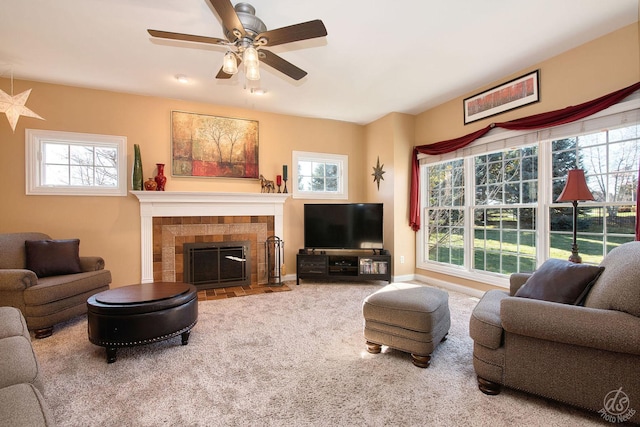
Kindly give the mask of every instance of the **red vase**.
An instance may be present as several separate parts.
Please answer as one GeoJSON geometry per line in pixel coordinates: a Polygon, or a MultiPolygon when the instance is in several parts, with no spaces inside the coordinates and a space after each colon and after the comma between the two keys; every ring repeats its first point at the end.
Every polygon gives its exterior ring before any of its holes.
{"type": "Polygon", "coordinates": [[[156,163],[157,169],[157,174],[155,177],[155,181],[157,185],[156,191],[164,191],[167,178],[164,174],[164,166],[166,165],[162,164],[158,163],[157,165],[156,163]]]}

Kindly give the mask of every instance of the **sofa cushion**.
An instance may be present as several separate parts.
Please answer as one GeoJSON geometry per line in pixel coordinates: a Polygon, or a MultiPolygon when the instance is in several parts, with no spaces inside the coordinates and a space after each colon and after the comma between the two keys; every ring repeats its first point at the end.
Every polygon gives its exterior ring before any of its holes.
{"type": "Polygon", "coordinates": [[[15,336],[23,336],[30,340],[30,336],[26,322],[20,310],[16,308],[7,306],[0,307],[0,339],[15,336]]]}
{"type": "Polygon", "coordinates": [[[51,426],[55,425],[55,421],[51,412],[40,391],[31,384],[23,383],[0,389],[0,425],[16,427],[28,427],[51,426]]]}
{"type": "Polygon", "coordinates": [[[603,260],[601,264],[605,270],[594,285],[585,302],[586,307],[615,310],[625,312],[640,318],[640,267],[640,240],[626,243],[610,251],[603,260]]]}
{"type": "Polygon", "coordinates": [[[36,240],[49,239],[50,237],[44,233],[32,232],[24,232],[22,233],[0,233],[0,252],[2,255],[0,258],[0,269],[25,269],[26,264],[25,255],[25,240],[36,240]]]}
{"type": "Polygon", "coordinates": [[[25,241],[26,259],[26,268],[34,272],[39,278],[44,277],[68,274],[80,273],[82,270],[79,255],[79,239],[55,240],[50,240],[29,240],[25,241]]]}
{"type": "Polygon", "coordinates": [[[526,282],[515,294],[515,296],[568,304],[579,304],[583,299],[604,269],[604,267],[585,264],[578,264],[563,260],[555,259],[547,259],[543,264],[526,282]]]}
{"type": "Polygon", "coordinates": [[[94,293],[109,285],[111,281],[111,274],[109,270],[99,270],[68,275],[52,276],[38,280],[38,284],[30,287],[24,291],[23,295],[24,301],[28,306],[38,306],[47,305],[76,297],[87,292],[94,293]]]}
{"type": "Polygon", "coordinates": [[[31,345],[31,341],[23,336],[14,336],[0,339],[0,387],[4,387],[21,383],[31,383],[42,390],[42,385],[40,381],[39,366],[35,355],[31,345]]]}

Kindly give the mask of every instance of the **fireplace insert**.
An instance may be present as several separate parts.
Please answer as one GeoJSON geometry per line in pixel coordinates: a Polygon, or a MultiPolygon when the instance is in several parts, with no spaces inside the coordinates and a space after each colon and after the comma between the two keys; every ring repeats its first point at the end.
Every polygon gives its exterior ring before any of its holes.
{"type": "Polygon", "coordinates": [[[183,247],[183,281],[194,285],[200,290],[204,289],[251,285],[250,241],[238,241],[236,242],[219,242],[185,243],[183,247]]]}

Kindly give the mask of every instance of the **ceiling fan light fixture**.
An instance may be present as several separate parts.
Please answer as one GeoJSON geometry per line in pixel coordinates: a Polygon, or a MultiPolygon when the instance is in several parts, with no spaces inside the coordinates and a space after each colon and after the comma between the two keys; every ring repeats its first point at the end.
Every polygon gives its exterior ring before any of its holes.
{"type": "Polygon", "coordinates": [[[234,53],[230,51],[228,51],[225,55],[223,61],[223,70],[226,74],[233,75],[237,73],[238,71],[237,62],[236,57],[234,53]]]}
{"type": "Polygon", "coordinates": [[[246,69],[254,66],[257,68],[259,64],[258,56],[258,52],[257,51],[254,47],[250,46],[244,50],[243,57],[243,61],[245,65],[246,69]]]}
{"type": "Polygon", "coordinates": [[[248,80],[255,81],[260,79],[259,67],[257,64],[255,65],[246,66],[245,71],[246,77],[248,80]]]}
{"type": "Polygon", "coordinates": [[[208,0],[222,24],[225,35],[225,39],[215,37],[203,36],[148,29],[147,32],[152,36],[166,39],[202,43],[227,47],[233,55],[226,53],[222,66],[216,75],[216,79],[228,79],[236,74],[241,62],[245,63],[245,71],[248,75],[248,80],[256,80],[260,78],[259,74],[260,58],[269,66],[295,80],[299,80],[306,76],[306,72],[265,48],[327,36],[327,31],[322,21],[318,19],[284,27],[268,30],[263,21],[255,15],[255,8],[250,4],[241,2],[233,6],[230,0],[208,0]]]}

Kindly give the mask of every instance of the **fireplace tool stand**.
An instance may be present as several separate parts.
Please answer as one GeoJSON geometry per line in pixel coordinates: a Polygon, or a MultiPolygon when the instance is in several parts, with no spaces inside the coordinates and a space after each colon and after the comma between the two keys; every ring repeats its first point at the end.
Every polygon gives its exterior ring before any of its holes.
{"type": "Polygon", "coordinates": [[[266,239],[265,246],[266,244],[266,257],[268,286],[283,286],[282,278],[284,265],[282,259],[283,259],[284,243],[278,236],[271,236],[266,239]]]}

